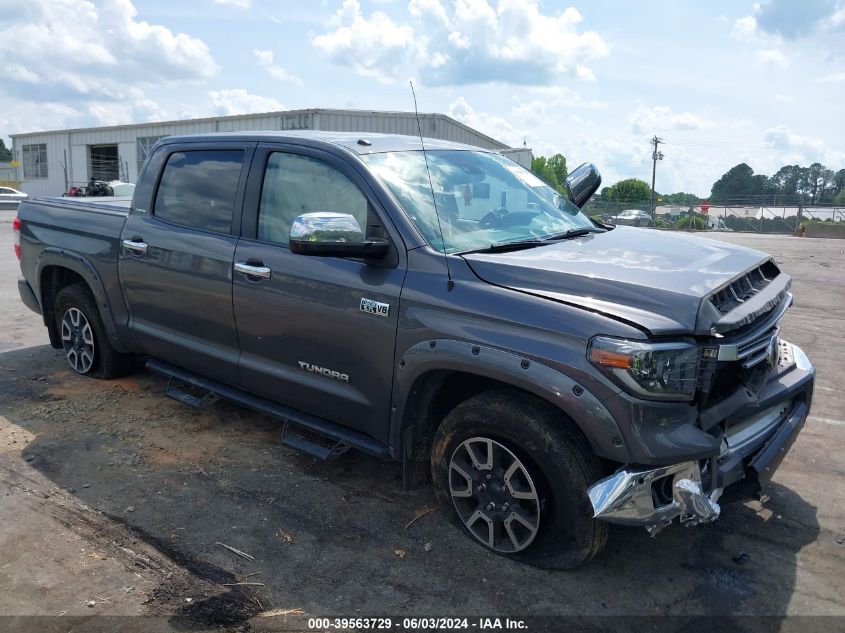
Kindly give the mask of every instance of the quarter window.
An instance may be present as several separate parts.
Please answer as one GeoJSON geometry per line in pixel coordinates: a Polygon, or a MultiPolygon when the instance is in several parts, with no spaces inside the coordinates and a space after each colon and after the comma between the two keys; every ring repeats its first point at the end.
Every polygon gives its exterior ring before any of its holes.
{"type": "Polygon", "coordinates": [[[22,146],[23,171],[25,179],[40,178],[48,178],[47,148],[46,144],[32,144],[22,146]]]}
{"type": "Polygon", "coordinates": [[[230,233],[236,194],[245,152],[239,150],[199,150],[171,153],[164,169],[155,202],[154,214],[157,218],[177,224],[190,227],[222,233],[230,233]]]}
{"type": "Polygon", "coordinates": [[[366,231],[368,223],[368,201],[359,188],[340,172],[322,161],[305,156],[276,152],[268,158],[262,190],[258,218],[258,239],[284,245],[288,244],[291,225],[298,215],[311,212],[328,211],[352,214],[358,221],[362,229],[366,231]]]}

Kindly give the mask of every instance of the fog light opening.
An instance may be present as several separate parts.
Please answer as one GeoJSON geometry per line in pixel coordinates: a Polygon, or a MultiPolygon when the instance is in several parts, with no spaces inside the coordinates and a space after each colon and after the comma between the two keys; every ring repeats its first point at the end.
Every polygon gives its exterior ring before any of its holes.
{"type": "Polygon", "coordinates": [[[651,489],[654,508],[657,509],[670,505],[673,501],[673,489],[674,475],[669,475],[652,481],[651,489]]]}

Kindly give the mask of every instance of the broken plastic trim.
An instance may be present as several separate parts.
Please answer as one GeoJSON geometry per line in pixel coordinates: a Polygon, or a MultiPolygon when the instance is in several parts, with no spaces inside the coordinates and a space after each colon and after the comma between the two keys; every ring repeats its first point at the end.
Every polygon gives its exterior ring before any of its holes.
{"type": "Polygon", "coordinates": [[[634,468],[620,471],[593,484],[587,491],[593,507],[594,518],[623,525],[643,526],[653,536],[678,517],[680,523],[691,526],[714,521],[719,517],[720,509],[717,501],[723,489],[719,488],[709,493],[703,492],[698,462],[691,461],[659,468],[634,468]],[[671,478],[671,499],[662,499],[658,490],[665,490],[669,481],[660,481],[671,478]]]}

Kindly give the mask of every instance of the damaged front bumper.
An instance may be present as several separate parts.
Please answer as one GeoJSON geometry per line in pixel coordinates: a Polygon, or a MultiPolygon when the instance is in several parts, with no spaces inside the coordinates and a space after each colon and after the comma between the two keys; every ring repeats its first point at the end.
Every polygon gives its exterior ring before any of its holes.
{"type": "Polygon", "coordinates": [[[784,341],[782,345],[788,361],[780,370],[774,372],[760,394],[756,405],[733,416],[732,423],[722,433],[722,446],[719,453],[705,459],[685,461],[665,466],[629,466],[590,486],[587,492],[593,507],[593,518],[617,524],[645,527],[653,536],[677,517],[683,525],[697,525],[713,521],[720,515],[719,499],[724,491],[727,496],[734,496],[744,489],[740,482],[752,483],[756,489],[771,478],[804,425],[811,404],[815,370],[801,349],[784,341]]]}
{"type": "Polygon", "coordinates": [[[638,468],[620,471],[596,483],[587,490],[594,510],[594,518],[625,525],[644,526],[653,536],[674,519],[679,516],[681,524],[696,525],[713,521],[719,517],[720,509],[717,501],[722,491],[721,487],[708,493],[703,492],[699,463],[692,461],[659,468],[638,468]]]}

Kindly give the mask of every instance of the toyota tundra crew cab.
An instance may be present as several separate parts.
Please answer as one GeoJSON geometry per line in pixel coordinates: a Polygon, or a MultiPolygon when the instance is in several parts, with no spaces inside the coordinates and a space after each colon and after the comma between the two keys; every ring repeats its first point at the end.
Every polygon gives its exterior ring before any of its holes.
{"type": "Polygon", "coordinates": [[[792,301],[790,278],[764,253],[686,234],[607,226],[590,220],[580,210],[601,183],[595,166],[581,165],[568,178],[568,200],[522,167],[497,153],[433,139],[371,134],[269,132],[170,137],[159,142],[142,169],[133,198],[108,202],[46,198],[22,201],[16,223],[22,302],[42,316],[53,346],[63,351],[73,371],[105,379],[128,372],[135,357],[168,378],[167,393],[199,407],[211,393],[277,417],[283,443],[329,460],[352,448],[400,462],[407,487],[430,479],[447,514],[472,540],[500,554],[545,567],[574,568],[592,558],[606,541],[608,522],[643,527],[655,534],[674,520],[692,526],[717,519],[722,491],[741,497],[769,479],[802,428],[811,403],[815,371],[802,350],[779,337],[779,323],[792,301]]]}

